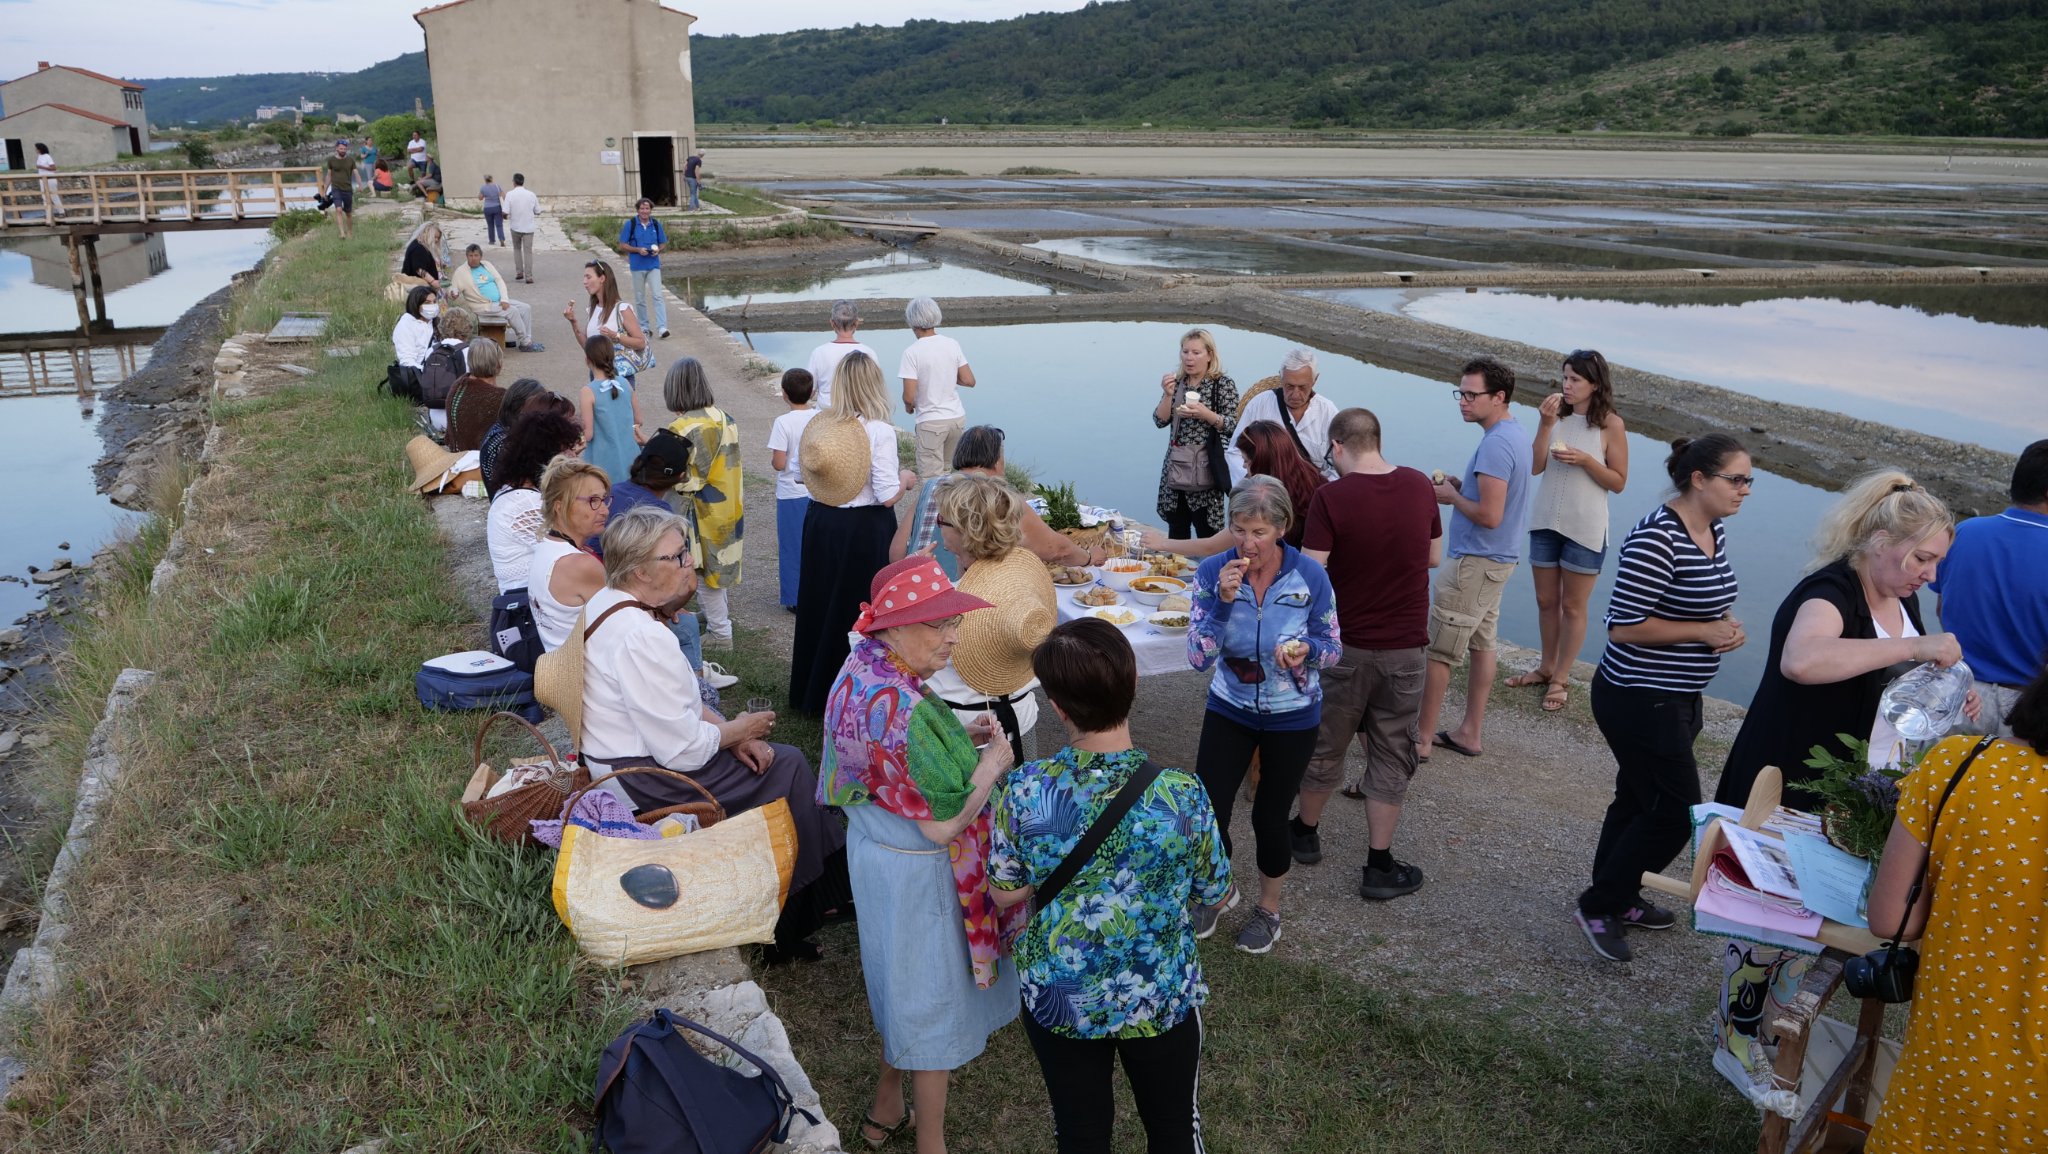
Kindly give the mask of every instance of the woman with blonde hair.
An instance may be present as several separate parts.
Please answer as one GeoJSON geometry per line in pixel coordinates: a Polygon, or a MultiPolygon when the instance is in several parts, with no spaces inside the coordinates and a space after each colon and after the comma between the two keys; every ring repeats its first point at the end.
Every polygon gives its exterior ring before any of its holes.
{"type": "Polygon", "coordinates": [[[938,530],[945,545],[962,563],[958,589],[989,602],[993,609],[967,616],[950,663],[928,679],[928,687],[966,723],[981,716],[993,716],[1020,764],[1035,754],[1035,743],[1025,744],[1039,715],[1030,655],[1058,621],[1055,591],[1045,565],[1023,544],[1024,499],[1004,481],[990,476],[962,475],[942,486],[936,494],[938,530]]]}
{"type": "Polygon", "coordinates": [[[441,275],[443,236],[441,225],[429,220],[417,229],[404,250],[400,272],[396,278],[401,285],[419,285],[439,291],[441,286],[441,275]]]}
{"type": "Polygon", "coordinates": [[[743,539],[743,481],[739,431],[734,420],[717,405],[702,365],[695,357],[684,357],[671,367],[663,384],[666,408],[678,416],[667,428],[690,443],[688,474],[675,485],[673,500],[692,525],[691,541],[694,564],[700,578],[699,597],[706,614],[706,642],[720,649],[732,646],[732,624],[728,600],[729,590],[740,582],[743,539]]]}
{"type": "Polygon", "coordinates": [[[610,479],[602,469],[578,457],[560,456],[547,466],[540,483],[543,518],[542,535],[536,540],[526,578],[534,618],[544,648],[551,652],[566,642],[580,610],[605,584],[604,564],[586,544],[606,526],[610,504],[610,479]]]}
{"type": "Polygon", "coordinates": [[[1209,537],[1224,528],[1226,498],[1231,487],[1222,438],[1238,408],[1238,386],[1223,372],[1213,337],[1206,329],[1192,328],[1181,337],[1178,371],[1163,375],[1160,384],[1163,393],[1152,414],[1155,427],[1172,429],[1161,473],[1157,507],[1169,538],[1209,537]]]}
{"type": "MultiPolygon", "coordinates": [[[[1799,786],[1821,772],[1805,765],[1815,745],[1841,759],[1852,756],[1837,735],[1868,741],[1867,760],[1874,769],[1902,764],[1906,750],[1898,732],[1877,713],[1878,698],[1887,683],[1912,665],[1930,661],[1947,668],[1961,659],[1960,645],[1952,634],[1925,632],[1916,592],[1933,578],[1952,541],[1955,523],[1947,506],[1902,471],[1880,470],[1863,477],[1843,495],[1823,519],[1811,568],[1782,603],[1773,619],[1768,658],[1756,694],[1727,760],[1715,799],[1742,807],[1761,768],[1775,764],[1786,777],[1788,806],[1813,809],[1820,799],[1799,786]]],[[[1755,478],[1715,475],[1747,490],[1755,478]]]]}
{"type": "Polygon", "coordinates": [[[790,708],[808,716],[822,716],[833,683],[850,652],[847,636],[868,595],[872,578],[888,564],[888,550],[897,524],[893,507],[903,492],[915,484],[915,475],[899,467],[898,442],[882,372],[874,358],[858,350],[842,359],[835,370],[830,405],[806,426],[799,445],[800,466],[812,501],[805,518],[789,690],[790,708]]]}

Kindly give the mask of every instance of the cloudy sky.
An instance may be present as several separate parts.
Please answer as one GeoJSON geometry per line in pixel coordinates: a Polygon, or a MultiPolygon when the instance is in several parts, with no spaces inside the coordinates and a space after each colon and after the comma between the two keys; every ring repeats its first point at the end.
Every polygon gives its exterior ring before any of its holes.
{"type": "MultiPolygon", "coordinates": [[[[70,64],[124,77],[200,76],[250,72],[352,71],[424,46],[411,14],[427,4],[421,0],[0,0],[0,80],[32,71],[38,59],[70,64]]],[[[701,35],[749,34],[854,24],[901,24],[906,18],[991,21],[1030,12],[1078,9],[1089,0],[667,0],[668,4],[699,17],[693,31],[701,35]]]]}

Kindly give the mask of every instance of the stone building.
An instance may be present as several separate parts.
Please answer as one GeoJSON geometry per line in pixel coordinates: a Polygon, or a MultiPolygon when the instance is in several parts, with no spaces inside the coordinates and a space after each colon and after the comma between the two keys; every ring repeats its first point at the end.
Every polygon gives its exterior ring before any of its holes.
{"type": "Polygon", "coordinates": [[[683,160],[696,143],[689,35],[695,17],[651,0],[455,0],[414,14],[425,34],[441,167],[451,203],[472,208],[485,174],[509,190],[513,172],[524,173],[528,187],[554,210],[625,210],[643,194],[659,205],[677,205],[683,160]]]}
{"type": "Polygon", "coordinates": [[[85,69],[39,61],[36,71],[0,84],[0,137],[10,169],[33,167],[35,142],[46,143],[62,168],[79,169],[113,162],[120,154],[142,154],[151,142],[142,86],[85,69]]]}

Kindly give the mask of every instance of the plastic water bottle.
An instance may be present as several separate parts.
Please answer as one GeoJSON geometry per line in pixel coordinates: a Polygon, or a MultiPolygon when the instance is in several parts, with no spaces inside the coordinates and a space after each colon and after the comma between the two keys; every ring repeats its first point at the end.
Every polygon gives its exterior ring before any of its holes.
{"type": "Polygon", "coordinates": [[[1897,678],[1884,689],[1879,702],[1880,713],[1905,740],[1924,743],[1945,735],[1963,715],[1964,702],[1974,683],[1973,674],[1967,663],[1960,661],[1945,669],[1930,662],[1919,665],[1897,678]]]}

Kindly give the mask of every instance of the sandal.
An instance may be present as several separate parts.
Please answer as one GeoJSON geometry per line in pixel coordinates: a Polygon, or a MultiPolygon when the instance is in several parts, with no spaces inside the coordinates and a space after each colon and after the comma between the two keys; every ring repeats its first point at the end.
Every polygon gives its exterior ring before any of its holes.
{"type": "Polygon", "coordinates": [[[1546,712],[1557,712],[1564,709],[1569,699],[1569,687],[1567,683],[1552,681],[1549,685],[1541,703],[1541,709],[1546,712]]]}
{"type": "Polygon", "coordinates": [[[1546,671],[1537,670],[1510,677],[1503,683],[1505,687],[1519,688],[1551,683],[1551,674],[1546,671]]]}
{"type": "Polygon", "coordinates": [[[871,1112],[865,1115],[860,1132],[861,1139],[872,1149],[879,1149],[892,1140],[907,1128],[914,1126],[915,1118],[914,1110],[906,1106],[904,1115],[894,1126],[888,1126],[876,1120],[871,1112]],[[879,1138],[870,1137],[868,1132],[871,1129],[883,1135],[879,1138]]]}

